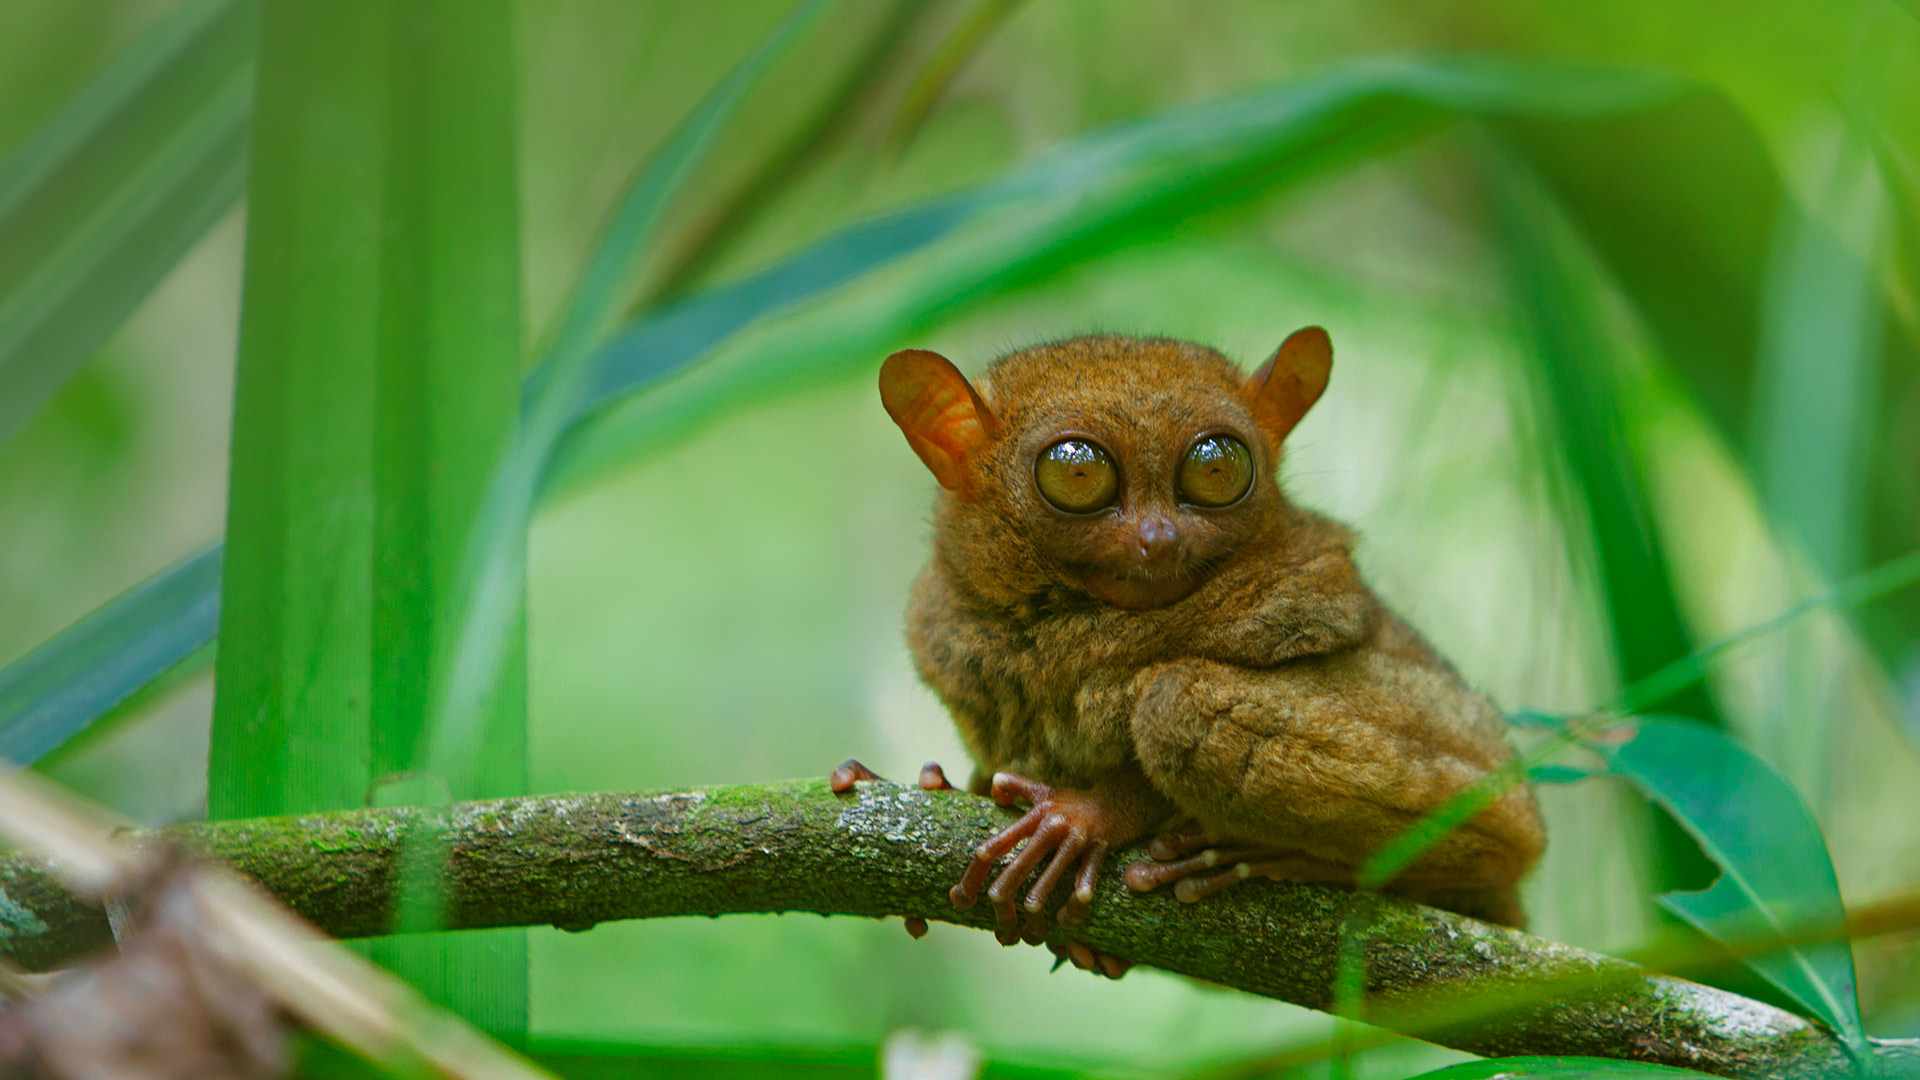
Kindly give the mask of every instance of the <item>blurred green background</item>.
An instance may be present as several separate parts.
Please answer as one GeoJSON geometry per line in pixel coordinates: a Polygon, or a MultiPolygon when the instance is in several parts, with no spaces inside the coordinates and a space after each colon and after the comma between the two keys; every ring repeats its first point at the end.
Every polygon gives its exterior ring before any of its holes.
{"type": "MultiPolygon", "coordinates": [[[[527,787],[534,792],[747,782],[823,773],[850,754],[895,777],[932,757],[963,773],[964,754],[937,701],[915,681],[900,633],[906,591],[924,556],[933,485],[879,408],[872,375],[892,348],[931,347],[971,371],[1020,344],[1095,329],[1192,337],[1252,366],[1298,325],[1326,325],[1339,357],[1330,392],[1290,441],[1283,481],[1297,500],[1356,525],[1368,579],[1505,707],[1575,714],[1693,646],[1765,619],[1827,583],[1920,545],[1920,258],[1920,12],[1896,0],[1808,3],[1237,2],[1065,0],[900,3],[833,3],[754,88],[670,210],[630,289],[638,304],[727,282],[868,216],[1005,176],[1073,136],[1192,103],[1307,79],[1362,57],[1490,53],[1571,71],[1587,61],[1647,65],[1698,80],[1706,105],[1673,121],[1464,120],[1343,149],[1312,170],[1257,156],[1196,184],[1208,158],[1143,170],[1116,196],[1152,210],[1047,229],[989,215],[897,263],[752,325],[660,392],[703,401],[588,438],[529,535],[527,787]]],[[[993,1060],[1133,1075],[1237,1058],[1331,1031],[1327,1017],[1150,970],[1109,985],[947,927],[915,943],[894,924],[792,916],[646,922],[531,933],[531,1035],[536,1048],[624,1046],[685,1072],[703,1060],[860,1062],[900,1027],[963,1031],[993,1060]]],[[[0,444],[0,664],[12,660],[133,584],[222,535],[246,212],[228,211],[42,408],[0,444]]],[[[679,120],[791,10],[787,1],[522,0],[514,5],[524,340],[532,356],[623,185],[679,120]]],[[[1908,592],[1856,612],[1826,613],[1739,650],[1681,710],[1717,716],[1794,783],[1819,815],[1850,906],[1911,887],[1920,861],[1920,606],[1908,592]]],[[[1526,890],[1538,934],[1599,949],[1629,947],[1655,926],[1647,896],[1682,872],[1647,806],[1603,782],[1543,789],[1551,847],[1526,890]]],[[[205,814],[212,670],[204,657],[47,760],[45,770],[138,821],[176,821],[205,814]]],[[[21,144],[113,58],[179,7],[159,0],[12,0],[0,10],[0,154],[21,144]]],[[[1920,1035],[1920,944],[1909,934],[1856,947],[1868,1029],[1920,1035]]],[[[1451,1057],[1412,1042],[1367,1055],[1367,1075],[1406,1075],[1451,1057]]]]}

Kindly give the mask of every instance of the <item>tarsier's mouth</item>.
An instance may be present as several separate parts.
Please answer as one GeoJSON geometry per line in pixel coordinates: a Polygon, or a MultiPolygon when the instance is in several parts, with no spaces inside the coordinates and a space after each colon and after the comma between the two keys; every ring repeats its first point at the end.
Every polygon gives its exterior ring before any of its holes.
{"type": "Polygon", "coordinates": [[[1139,564],[1122,568],[1102,568],[1084,578],[1089,593],[1118,607],[1135,610],[1163,607],[1176,602],[1191,594],[1203,580],[1202,567],[1192,563],[1171,561],[1162,565],[1139,564]]]}

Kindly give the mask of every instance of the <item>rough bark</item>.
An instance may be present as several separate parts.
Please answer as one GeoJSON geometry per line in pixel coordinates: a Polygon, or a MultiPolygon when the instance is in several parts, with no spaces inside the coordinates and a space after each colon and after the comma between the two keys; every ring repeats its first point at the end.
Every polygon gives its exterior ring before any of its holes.
{"type": "MultiPolygon", "coordinates": [[[[461,804],[439,815],[417,809],[374,809],[190,825],[156,832],[249,874],[322,929],[341,938],[378,935],[388,928],[396,863],[411,828],[439,828],[447,860],[448,922],[458,928],[551,924],[572,931],[617,919],[796,911],[865,916],[913,916],[982,928],[992,925],[986,905],[956,912],[946,898],[973,848],[1011,814],[980,798],[871,781],[836,797],[821,780],[672,792],[546,796],[461,804]]],[[[1091,921],[1073,935],[1094,948],[1142,963],[1313,1008],[1329,1008],[1342,932],[1356,903],[1365,903],[1366,1021],[1484,1055],[1586,1055],[1631,1058],[1738,1076],[1841,1075],[1852,1067],[1841,1043],[1819,1026],[1768,1005],[1529,935],[1389,898],[1364,899],[1333,889],[1254,881],[1192,906],[1165,894],[1130,894],[1118,880],[1125,854],[1110,862],[1091,921]]],[[[44,970],[111,941],[102,911],[74,899],[38,866],[14,856],[0,861],[0,951],[22,967],[44,970]]],[[[1873,1046],[1884,1075],[1920,1075],[1920,1042],[1888,1040],[1873,1046]]]]}

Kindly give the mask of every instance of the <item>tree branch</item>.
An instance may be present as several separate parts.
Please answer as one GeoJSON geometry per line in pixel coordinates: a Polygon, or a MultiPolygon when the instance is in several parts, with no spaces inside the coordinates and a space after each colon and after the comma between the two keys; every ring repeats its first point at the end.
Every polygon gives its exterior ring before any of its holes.
{"type": "MultiPolygon", "coordinates": [[[[1008,820],[1008,812],[981,798],[870,781],[838,797],[821,780],[664,793],[563,795],[460,804],[441,815],[415,808],[364,810],[181,826],[150,835],[179,842],[253,877],[322,929],[340,938],[378,935],[390,927],[395,869],[409,829],[437,826],[447,858],[448,922],[456,928],[551,924],[573,931],[615,919],[794,911],[867,916],[907,915],[986,929],[993,919],[986,905],[957,912],[946,898],[975,845],[1008,820]]],[[[1253,881],[1196,905],[1181,904],[1166,893],[1130,894],[1119,880],[1126,854],[1111,861],[1090,923],[1073,934],[1095,950],[1316,1009],[1329,1008],[1343,927],[1358,904],[1371,909],[1365,932],[1366,1021],[1480,1055],[1586,1055],[1631,1058],[1738,1076],[1838,1075],[1852,1066],[1840,1042],[1817,1025],[1758,1001],[1643,970],[1628,963],[1418,905],[1315,887],[1253,881]]],[[[111,941],[106,919],[25,859],[0,858],[0,952],[31,970],[54,966],[111,941]]],[[[1920,1071],[1920,1040],[1887,1040],[1873,1048],[1890,1073],[1920,1071]]]]}

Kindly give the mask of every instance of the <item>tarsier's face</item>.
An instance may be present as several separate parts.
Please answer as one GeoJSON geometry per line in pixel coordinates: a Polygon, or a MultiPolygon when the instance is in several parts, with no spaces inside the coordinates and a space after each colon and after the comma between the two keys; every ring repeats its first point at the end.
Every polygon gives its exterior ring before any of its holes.
{"type": "Polygon", "coordinates": [[[935,476],[954,493],[946,527],[964,534],[981,575],[999,574],[1015,592],[1062,585],[1125,609],[1161,608],[1190,596],[1237,548],[1273,528],[1282,504],[1274,477],[1280,441],[1324,387],[1331,354],[1323,332],[1313,329],[1294,335],[1269,364],[1247,380],[1219,353],[1182,342],[1108,336],[1080,338],[1016,352],[992,365],[984,397],[938,355],[917,350],[894,354],[881,377],[883,401],[935,476]]]}
{"type": "Polygon", "coordinates": [[[1096,403],[1072,400],[1031,409],[1010,409],[1009,425],[1024,421],[1008,440],[999,472],[1024,471],[1023,481],[999,493],[1010,513],[1003,518],[1069,583],[1098,598],[1127,609],[1158,608],[1185,598],[1203,582],[1207,573],[1266,521],[1274,487],[1265,442],[1246,410],[1218,407],[1235,402],[1220,395],[1163,392],[1146,401],[1096,403]]]}

